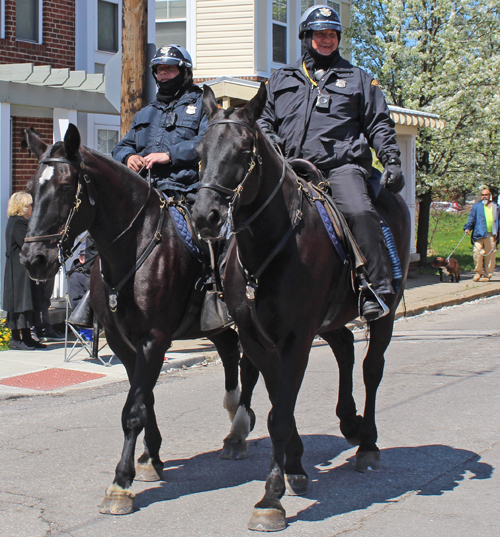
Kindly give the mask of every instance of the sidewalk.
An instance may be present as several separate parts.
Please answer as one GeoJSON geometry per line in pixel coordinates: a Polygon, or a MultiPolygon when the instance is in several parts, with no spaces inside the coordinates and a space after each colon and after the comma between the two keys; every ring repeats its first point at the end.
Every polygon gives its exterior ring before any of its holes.
{"type": "MultiPolygon", "coordinates": [[[[71,389],[79,389],[98,386],[103,384],[122,381],[127,379],[124,367],[112,353],[109,347],[104,347],[100,354],[106,361],[111,360],[110,365],[105,367],[100,361],[87,359],[88,355],[83,350],[69,362],[64,361],[64,342],[48,343],[46,349],[31,351],[22,351],[12,350],[0,352],[0,400],[13,397],[32,396],[45,393],[59,393],[71,389]]],[[[408,280],[404,299],[398,309],[397,317],[418,315],[424,312],[500,294],[500,271],[496,271],[490,283],[472,282],[473,273],[463,274],[460,283],[439,282],[439,276],[421,276],[408,280]]],[[[216,359],[218,354],[211,342],[205,339],[184,341],[176,341],[167,353],[163,370],[186,368],[204,361],[216,359]]]]}

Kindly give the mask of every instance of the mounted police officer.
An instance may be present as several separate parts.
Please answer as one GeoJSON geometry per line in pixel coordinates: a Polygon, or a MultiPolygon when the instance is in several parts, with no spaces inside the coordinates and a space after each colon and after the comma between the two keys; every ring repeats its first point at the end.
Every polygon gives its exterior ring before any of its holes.
{"type": "Polygon", "coordinates": [[[394,126],[386,102],[377,82],[361,69],[352,65],[340,56],[338,48],[341,37],[342,27],[337,13],[326,5],[315,5],[304,12],[299,25],[299,37],[306,51],[299,60],[273,73],[267,84],[268,97],[266,107],[258,123],[272,140],[282,147],[287,158],[303,158],[315,164],[330,184],[335,201],[343,214],[367,262],[365,267],[371,287],[363,289],[361,299],[361,312],[366,321],[373,321],[388,313],[382,298],[392,292],[391,271],[379,218],[368,195],[367,182],[372,172],[371,145],[387,172],[383,176],[386,188],[397,193],[405,186],[394,126]]]}
{"type": "Polygon", "coordinates": [[[198,157],[196,147],[208,124],[207,118],[202,114],[202,90],[193,83],[192,60],[186,49],[179,45],[166,45],[157,51],[150,64],[158,89],[155,100],[137,113],[134,118],[130,130],[112,151],[113,158],[125,164],[134,171],[139,172],[143,169],[151,170],[152,184],[176,199],[183,197],[191,198],[198,188],[198,157]]]}

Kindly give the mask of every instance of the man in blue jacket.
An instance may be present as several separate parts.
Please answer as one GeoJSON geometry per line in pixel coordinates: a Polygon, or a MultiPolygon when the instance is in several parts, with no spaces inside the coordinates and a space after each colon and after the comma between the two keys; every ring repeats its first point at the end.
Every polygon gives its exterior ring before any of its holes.
{"type": "Polygon", "coordinates": [[[385,187],[397,194],[404,186],[405,182],[401,167],[400,152],[396,139],[395,126],[378,82],[360,68],[352,65],[340,56],[338,48],[341,37],[342,28],[338,14],[327,5],[315,5],[304,12],[299,27],[299,39],[303,42],[304,53],[302,57],[272,74],[267,84],[267,105],[258,123],[273,142],[282,147],[286,158],[303,158],[315,164],[330,184],[333,197],[344,216],[367,262],[365,266],[371,286],[381,301],[370,290],[364,289],[361,298],[361,313],[365,320],[373,321],[389,313],[380,302],[393,292],[391,283],[392,275],[379,218],[372,204],[367,188],[367,181],[372,172],[372,146],[386,170],[388,179],[385,187]]]}
{"type": "Polygon", "coordinates": [[[152,184],[175,198],[184,197],[188,198],[196,192],[198,185],[198,155],[195,149],[209,122],[202,112],[202,90],[193,83],[192,60],[186,49],[179,45],[168,45],[159,49],[151,61],[152,74],[156,81],[158,90],[155,101],[146,106],[135,115],[130,130],[112,151],[113,158],[125,164],[134,171],[151,170],[152,184]]]}
{"type": "Polygon", "coordinates": [[[491,201],[491,192],[487,189],[483,189],[481,193],[481,200],[474,204],[470,212],[468,220],[464,226],[464,230],[467,235],[472,231],[473,249],[473,255],[476,273],[473,278],[473,281],[488,282],[493,274],[496,261],[495,256],[499,230],[499,213],[497,204],[491,201]]]}

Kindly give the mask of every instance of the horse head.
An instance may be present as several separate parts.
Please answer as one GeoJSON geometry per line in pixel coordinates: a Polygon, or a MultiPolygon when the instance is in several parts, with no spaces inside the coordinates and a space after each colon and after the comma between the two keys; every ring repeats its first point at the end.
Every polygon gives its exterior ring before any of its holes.
{"type": "Polygon", "coordinates": [[[43,280],[53,277],[57,272],[60,264],[59,249],[70,249],[76,237],[86,228],[71,221],[73,214],[83,200],[80,196],[82,187],[80,183],[80,135],[76,126],[70,123],[63,141],[49,146],[42,141],[33,130],[24,130],[26,144],[39,160],[38,168],[27,184],[33,199],[33,211],[29,222],[25,243],[21,251],[21,262],[27,269],[32,279],[43,280]]]}
{"type": "Polygon", "coordinates": [[[257,94],[241,109],[230,108],[225,111],[219,108],[213,91],[206,85],[203,89],[203,109],[209,120],[209,125],[197,149],[201,158],[200,171],[200,190],[193,211],[193,218],[201,236],[207,239],[219,239],[224,237],[225,231],[224,227],[236,205],[241,206],[249,205],[256,197],[259,187],[259,180],[251,182],[247,179],[253,176],[261,177],[256,162],[260,157],[257,153],[257,144],[260,130],[255,123],[262,113],[266,102],[266,85],[262,83],[257,94]]]}

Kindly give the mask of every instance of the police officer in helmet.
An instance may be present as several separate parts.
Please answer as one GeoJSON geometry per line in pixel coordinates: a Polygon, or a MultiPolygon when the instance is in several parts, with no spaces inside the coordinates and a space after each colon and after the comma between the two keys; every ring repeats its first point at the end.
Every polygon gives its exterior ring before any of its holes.
{"type": "Polygon", "coordinates": [[[365,267],[370,285],[361,291],[361,314],[368,321],[374,321],[388,313],[383,296],[393,293],[391,281],[392,275],[379,218],[368,195],[367,182],[372,172],[372,158],[370,147],[374,149],[378,158],[385,167],[385,188],[397,193],[405,186],[394,126],[386,102],[376,80],[340,56],[338,48],[341,37],[342,27],[337,12],[325,5],[315,5],[304,12],[299,25],[299,35],[305,51],[300,59],[273,73],[267,84],[268,103],[258,123],[274,143],[282,147],[287,158],[302,158],[313,162],[331,185],[332,193],[367,261],[365,267]]]}
{"type": "Polygon", "coordinates": [[[174,198],[192,198],[198,187],[198,157],[196,146],[206,129],[208,122],[202,111],[202,90],[193,83],[192,60],[186,49],[179,45],[168,45],[158,49],[150,64],[152,73],[157,85],[156,100],[145,107],[135,115],[130,130],[112,151],[113,158],[125,164],[134,171],[150,170],[153,184],[174,198]]]}

